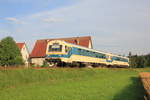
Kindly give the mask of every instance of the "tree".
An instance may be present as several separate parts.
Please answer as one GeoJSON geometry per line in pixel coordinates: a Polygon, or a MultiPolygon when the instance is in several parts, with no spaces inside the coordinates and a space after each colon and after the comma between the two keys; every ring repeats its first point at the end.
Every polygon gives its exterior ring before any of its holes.
{"type": "Polygon", "coordinates": [[[129,61],[130,67],[135,68],[137,67],[137,62],[136,64],[137,60],[137,55],[133,55],[135,56],[130,56],[129,61]]]}
{"type": "Polygon", "coordinates": [[[23,60],[19,49],[12,37],[7,37],[3,39],[2,39],[0,43],[0,65],[3,66],[13,66],[23,64],[23,60]]]}
{"type": "Polygon", "coordinates": [[[132,53],[130,51],[128,56],[129,58],[132,57],[132,53]]]}
{"type": "Polygon", "coordinates": [[[135,55],[130,57],[130,62],[129,60],[130,67],[135,68],[143,68],[144,66],[144,56],[139,56],[135,55]]]}
{"type": "Polygon", "coordinates": [[[129,66],[132,67],[133,66],[132,61],[133,63],[132,59],[133,60],[131,52],[130,51],[128,56],[129,58],[129,66]]]}
{"type": "Polygon", "coordinates": [[[144,68],[144,56],[138,56],[137,59],[137,63],[136,61],[137,65],[137,68],[144,68]]]}
{"type": "Polygon", "coordinates": [[[144,61],[144,67],[150,67],[150,54],[149,54],[145,56],[144,61]]]}

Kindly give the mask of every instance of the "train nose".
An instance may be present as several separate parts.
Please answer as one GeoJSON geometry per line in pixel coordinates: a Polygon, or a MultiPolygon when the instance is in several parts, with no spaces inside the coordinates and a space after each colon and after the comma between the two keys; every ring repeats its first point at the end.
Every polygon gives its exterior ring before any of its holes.
{"type": "Polygon", "coordinates": [[[47,58],[46,60],[48,63],[50,68],[51,67],[56,67],[61,61],[61,59],[57,58],[47,58]]]}

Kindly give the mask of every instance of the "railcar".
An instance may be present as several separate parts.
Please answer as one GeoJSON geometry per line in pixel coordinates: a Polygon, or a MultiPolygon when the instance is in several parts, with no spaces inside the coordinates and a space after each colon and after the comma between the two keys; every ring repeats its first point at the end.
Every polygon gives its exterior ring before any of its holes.
{"type": "Polygon", "coordinates": [[[46,55],[46,59],[49,63],[49,66],[54,66],[58,65],[58,64],[63,66],[67,64],[83,66],[99,66],[116,67],[128,67],[129,65],[129,59],[127,57],[115,55],[110,53],[103,52],[88,48],[73,44],[65,42],[66,41],[56,40],[52,40],[54,41],[49,41],[47,45],[46,55]]]}

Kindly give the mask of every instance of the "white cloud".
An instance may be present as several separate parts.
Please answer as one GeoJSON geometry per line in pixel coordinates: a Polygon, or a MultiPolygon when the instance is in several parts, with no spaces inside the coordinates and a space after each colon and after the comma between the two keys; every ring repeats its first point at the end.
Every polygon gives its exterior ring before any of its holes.
{"type": "Polygon", "coordinates": [[[9,18],[5,18],[6,20],[11,21],[17,21],[17,19],[12,17],[7,17],[9,18]]]}
{"type": "Polygon", "coordinates": [[[51,23],[59,22],[63,22],[65,20],[58,18],[50,18],[52,17],[43,19],[44,22],[51,23]]]}
{"type": "Polygon", "coordinates": [[[10,22],[10,23],[17,24],[24,24],[24,22],[14,17],[9,17],[4,19],[10,22]]]}

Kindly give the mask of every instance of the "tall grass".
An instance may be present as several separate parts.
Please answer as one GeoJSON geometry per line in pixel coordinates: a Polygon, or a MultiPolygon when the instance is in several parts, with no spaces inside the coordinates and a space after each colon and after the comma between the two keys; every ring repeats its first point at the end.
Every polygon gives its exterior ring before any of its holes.
{"type": "Polygon", "coordinates": [[[15,69],[13,70],[0,70],[0,89],[4,89],[6,88],[13,87],[26,84],[42,82],[48,81],[59,80],[59,81],[62,80],[66,80],[81,79],[79,78],[83,79],[89,76],[92,76],[93,72],[94,71],[89,70],[85,70],[79,69],[77,71],[73,69],[15,69]]]}
{"type": "Polygon", "coordinates": [[[143,98],[144,93],[142,85],[138,77],[139,72],[144,71],[150,71],[150,69],[96,69],[90,69],[82,68],[84,69],[62,68],[56,69],[58,68],[54,69],[26,69],[4,70],[0,70],[0,99],[5,100],[38,100],[142,100],[143,98]]]}

